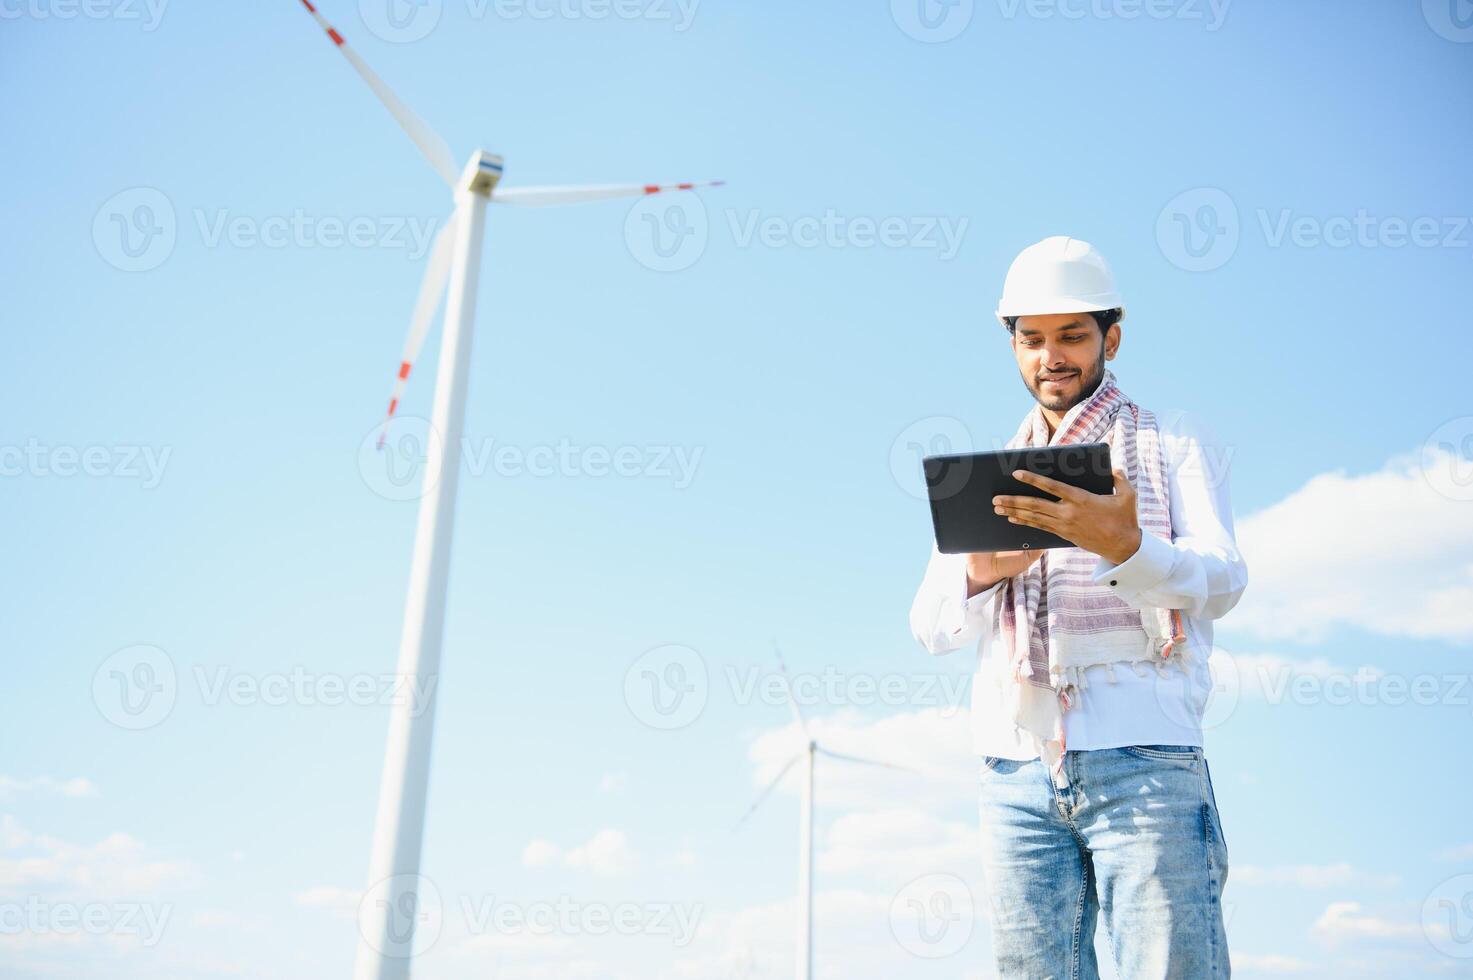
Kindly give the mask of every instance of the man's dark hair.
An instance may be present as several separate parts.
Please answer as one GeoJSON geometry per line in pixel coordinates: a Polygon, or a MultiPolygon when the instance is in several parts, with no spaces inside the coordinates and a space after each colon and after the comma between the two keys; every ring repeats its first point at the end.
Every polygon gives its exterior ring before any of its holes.
{"type": "MultiPolygon", "coordinates": [[[[1111,326],[1117,323],[1122,319],[1123,313],[1121,307],[1108,310],[1092,311],[1089,315],[1094,318],[1102,333],[1106,333],[1111,326]]],[[[1006,328],[1011,335],[1016,331],[1017,316],[1003,318],[1006,328]]]]}

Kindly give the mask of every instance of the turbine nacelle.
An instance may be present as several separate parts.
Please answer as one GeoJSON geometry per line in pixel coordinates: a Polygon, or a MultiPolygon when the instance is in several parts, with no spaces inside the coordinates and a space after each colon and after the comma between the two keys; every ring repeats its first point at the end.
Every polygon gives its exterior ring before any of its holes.
{"type": "Polygon", "coordinates": [[[503,157],[479,149],[473,154],[462,175],[460,187],[474,193],[489,197],[502,176],[504,163],[503,157]]]}

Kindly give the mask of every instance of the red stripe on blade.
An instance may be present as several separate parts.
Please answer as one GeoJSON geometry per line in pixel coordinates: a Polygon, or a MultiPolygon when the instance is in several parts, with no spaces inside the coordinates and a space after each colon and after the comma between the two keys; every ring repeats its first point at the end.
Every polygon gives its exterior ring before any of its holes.
{"type": "Polygon", "coordinates": [[[659,185],[645,185],[643,189],[645,194],[651,194],[659,192],[661,189],[659,185]]]}
{"type": "Polygon", "coordinates": [[[392,416],[396,410],[397,404],[397,399],[391,399],[388,411],[388,415],[392,416]]]}
{"type": "Polygon", "coordinates": [[[402,380],[408,378],[411,368],[411,363],[406,361],[401,363],[398,377],[402,380]]]}
{"type": "Polygon", "coordinates": [[[326,29],[329,36],[337,46],[342,46],[346,43],[342,37],[334,28],[330,27],[326,29]]]}

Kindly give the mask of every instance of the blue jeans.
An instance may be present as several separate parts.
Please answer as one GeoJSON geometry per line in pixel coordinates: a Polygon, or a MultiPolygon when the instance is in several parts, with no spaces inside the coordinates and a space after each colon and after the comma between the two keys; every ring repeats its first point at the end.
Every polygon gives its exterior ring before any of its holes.
{"type": "Polygon", "coordinates": [[[981,780],[982,849],[998,971],[1004,980],[1092,980],[1098,976],[1094,940],[1097,917],[1102,916],[1118,974],[1127,980],[1212,980],[1231,976],[1220,900],[1228,869],[1228,855],[1205,758],[1198,747],[1152,745],[1065,752],[1064,767],[1068,785],[1059,788],[1038,759],[1024,762],[983,756],[981,780]]]}

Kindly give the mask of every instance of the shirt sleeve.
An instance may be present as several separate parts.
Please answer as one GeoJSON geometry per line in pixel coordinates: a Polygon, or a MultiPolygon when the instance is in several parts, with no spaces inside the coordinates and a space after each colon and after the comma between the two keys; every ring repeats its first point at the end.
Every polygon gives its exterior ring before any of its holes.
{"type": "Polygon", "coordinates": [[[1235,543],[1229,484],[1229,454],[1215,435],[1190,416],[1179,412],[1160,420],[1163,449],[1167,464],[1173,541],[1144,532],[1137,552],[1116,566],[1101,558],[1096,565],[1092,581],[1109,587],[1120,599],[1135,608],[1150,607],[1179,610],[1190,616],[1218,620],[1237,604],[1247,584],[1247,566],[1235,543]]]}
{"type": "Polygon", "coordinates": [[[934,547],[923,579],[910,609],[910,623],[913,634],[919,643],[932,654],[945,654],[979,639],[985,640],[992,628],[993,599],[1002,582],[969,598],[967,593],[966,554],[942,554],[934,547]]]}

